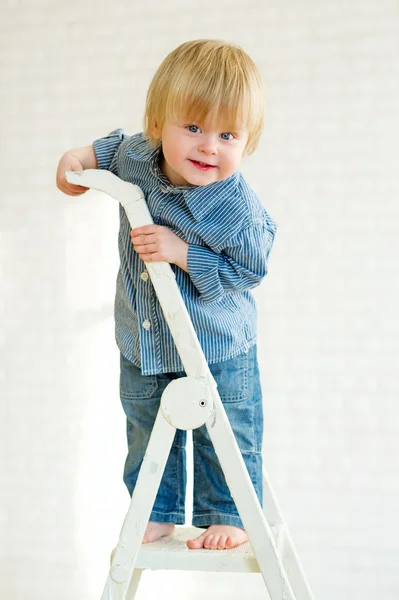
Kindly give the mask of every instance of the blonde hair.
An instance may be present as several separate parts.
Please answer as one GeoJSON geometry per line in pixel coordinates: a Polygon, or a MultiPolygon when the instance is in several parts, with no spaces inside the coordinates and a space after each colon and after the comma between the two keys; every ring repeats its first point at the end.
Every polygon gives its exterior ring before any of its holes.
{"type": "Polygon", "coordinates": [[[257,67],[248,55],[238,46],[219,40],[197,40],[184,43],[171,52],[160,65],[148,89],[144,122],[144,133],[155,147],[161,141],[154,135],[155,127],[161,132],[166,119],[178,120],[182,119],[202,123],[209,114],[216,121],[223,119],[223,124],[233,131],[237,125],[245,126],[249,133],[245,154],[251,154],[257,147],[264,123],[264,86],[257,67]]]}

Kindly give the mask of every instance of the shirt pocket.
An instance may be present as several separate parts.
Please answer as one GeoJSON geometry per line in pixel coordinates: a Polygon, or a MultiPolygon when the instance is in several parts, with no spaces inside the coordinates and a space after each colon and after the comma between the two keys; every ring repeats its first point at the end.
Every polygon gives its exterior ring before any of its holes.
{"type": "Polygon", "coordinates": [[[158,389],[158,379],[156,375],[142,375],[140,369],[121,354],[120,361],[120,397],[124,399],[134,399],[139,400],[151,398],[158,389]]]}
{"type": "Polygon", "coordinates": [[[236,402],[247,400],[249,395],[248,378],[248,353],[245,352],[233,358],[220,363],[210,364],[209,367],[218,387],[218,392],[223,403],[236,402]]]}

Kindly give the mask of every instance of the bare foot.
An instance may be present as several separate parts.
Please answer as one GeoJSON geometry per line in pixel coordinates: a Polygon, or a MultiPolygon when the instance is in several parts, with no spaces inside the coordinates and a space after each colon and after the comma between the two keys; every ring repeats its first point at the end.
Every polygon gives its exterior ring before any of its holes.
{"type": "Polygon", "coordinates": [[[159,538],[173,534],[174,528],[174,524],[166,523],[152,522],[150,521],[147,526],[143,539],[142,543],[146,543],[153,542],[159,539],[159,538]]]}
{"type": "Polygon", "coordinates": [[[242,544],[248,541],[248,537],[244,529],[228,525],[212,525],[202,534],[197,538],[187,541],[187,546],[191,549],[199,549],[201,548],[215,550],[220,550],[233,548],[242,544]]]}

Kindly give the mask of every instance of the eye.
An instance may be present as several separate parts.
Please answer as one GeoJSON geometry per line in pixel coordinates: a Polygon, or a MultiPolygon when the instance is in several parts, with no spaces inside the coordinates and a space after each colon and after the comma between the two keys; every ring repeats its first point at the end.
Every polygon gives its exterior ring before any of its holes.
{"type": "Polygon", "coordinates": [[[223,140],[232,140],[234,137],[232,133],[228,132],[223,132],[225,133],[221,133],[220,136],[223,140]]]}
{"type": "Polygon", "coordinates": [[[187,128],[190,132],[194,133],[198,133],[200,130],[198,126],[194,125],[188,125],[187,128]]]}

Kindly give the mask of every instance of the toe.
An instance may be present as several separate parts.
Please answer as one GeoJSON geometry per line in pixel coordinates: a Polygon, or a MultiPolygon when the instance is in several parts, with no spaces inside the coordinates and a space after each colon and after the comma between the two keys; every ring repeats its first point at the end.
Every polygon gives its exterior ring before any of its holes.
{"type": "Polygon", "coordinates": [[[206,534],[204,533],[197,537],[198,538],[192,539],[187,541],[187,546],[192,549],[199,549],[203,547],[206,534]]]}
{"type": "Polygon", "coordinates": [[[205,537],[204,544],[204,548],[210,549],[211,548],[211,544],[214,536],[213,535],[209,535],[205,537]]]}
{"type": "Polygon", "coordinates": [[[220,550],[222,550],[226,548],[226,542],[228,538],[228,536],[224,535],[222,536],[220,536],[220,537],[217,548],[220,550]]]}
{"type": "Polygon", "coordinates": [[[214,549],[214,550],[218,549],[218,547],[219,541],[221,536],[219,535],[214,535],[212,538],[212,540],[209,547],[210,549],[214,549]]]}

